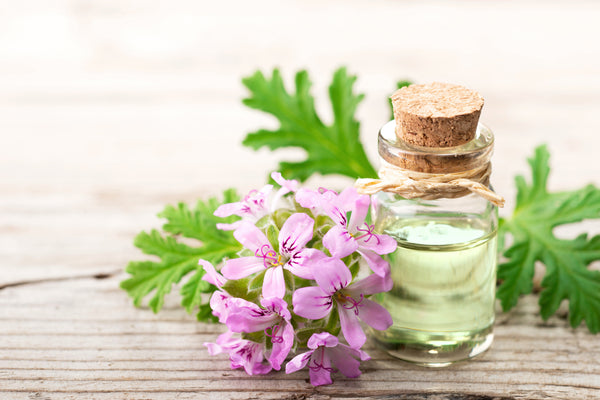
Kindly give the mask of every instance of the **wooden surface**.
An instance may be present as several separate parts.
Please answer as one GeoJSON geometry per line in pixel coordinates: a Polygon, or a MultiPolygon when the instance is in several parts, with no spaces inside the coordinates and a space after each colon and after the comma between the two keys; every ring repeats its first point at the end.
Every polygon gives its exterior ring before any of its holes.
{"type": "MultiPolygon", "coordinates": [[[[240,105],[245,92],[239,81],[257,68],[281,67],[288,79],[296,69],[306,67],[312,73],[318,108],[328,120],[326,88],[333,70],[342,64],[358,75],[357,89],[368,94],[358,112],[369,156],[375,160],[375,134],[388,117],[386,99],[397,79],[450,81],[479,90],[487,101],[481,118],[496,132],[494,187],[508,198],[506,215],[512,208],[514,174],[527,172],[526,159],[538,143],[548,143],[552,156],[551,190],[562,190],[600,182],[599,162],[600,58],[598,51],[600,4],[592,1],[459,2],[357,1],[176,1],[159,3],[142,0],[32,0],[13,2],[0,2],[0,346],[0,399],[346,399],[369,398],[430,399],[600,399],[600,337],[569,328],[564,313],[542,324],[534,295],[526,298],[510,314],[499,314],[494,347],[480,358],[444,369],[425,369],[396,361],[370,347],[373,360],[364,363],[360,380],[347,380],[338,375],[334,385],[313,389],[307,382],[307,372],[252,377],[229,369],[226,356],[209,357],[202,343],[216,339],[220,326],[199,324],[179,307],[177,295],[168,297],[165,309],[155,316],[147,308],[135,309],[118,285],[128,260],[144,258],[131,242],[138,231],[161,226],[155,215],[166,203],[191,202],[233,186],[243,192],[260,185],[279,157],[302,157],[300,152],[252,152],[239,144],[246,133],[274,121],[240,105]]],[[[600,224],[596,221],[557,230],[565,238],[582,230],[600,234],[600,224]]],[[[316,177],[306,184],[348,185],[350,181],[316,177]]]]}

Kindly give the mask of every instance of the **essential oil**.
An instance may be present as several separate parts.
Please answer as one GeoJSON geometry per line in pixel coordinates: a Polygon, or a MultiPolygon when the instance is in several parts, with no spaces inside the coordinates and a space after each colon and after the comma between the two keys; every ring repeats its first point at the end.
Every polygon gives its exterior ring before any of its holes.
{"type": "Polygon", "coordinates": [[[441,219],[436,221],[400,220],[388,226],[375,228],[394,237],[398,243],[398,249],[387,257],[392,267],[393,290],[380,296],[381,303],[391,312],[394,325],[386,331],[374,333],[376,341],[392,355],[420,364],[444,366],[451,362],[472,357],[486,349],[493,339],[492,328],[494,320],[494,305],[496,273],[496,234],[477,227],[477,220],[469,221],[441,219]]]}

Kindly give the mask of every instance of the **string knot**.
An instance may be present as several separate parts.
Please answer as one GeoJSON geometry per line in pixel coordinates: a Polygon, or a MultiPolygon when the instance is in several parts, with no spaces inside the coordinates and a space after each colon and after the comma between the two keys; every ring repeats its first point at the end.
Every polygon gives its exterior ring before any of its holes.
{"type": "Polygon", "coordinates": [[[470,193],[474,193],[484,198],[499,207],[504,207],[504,198],[496,193],[488,187],[489,178],[491,174],[491,163],[489,162],[472,170],[441,174],[417,172],[403,169],[385,162],[379,171],[380,179],[358,179],[354,185],[358,193],[370,195],[382,191],[395,193],[408,199],[419,198],[430,200],[442,198],[455,198],[464,196],[470,193]]]}

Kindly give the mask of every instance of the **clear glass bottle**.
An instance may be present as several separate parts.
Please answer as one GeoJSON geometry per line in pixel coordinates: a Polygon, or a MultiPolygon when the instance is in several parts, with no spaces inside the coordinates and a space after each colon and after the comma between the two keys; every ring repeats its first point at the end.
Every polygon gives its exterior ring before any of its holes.
{"type": "MultiPolygon", "coordinates": [[[[375,341],[390,354],[401,359],[428,366],[444,366],[453,362],[473,357],[489,348],[493,339],[493,333],[497,254],[497,207],[477,194],[468,194],[461,197],[430,200],[416,199],[409,200],[392,193],[380,192],[374,196],[373,218],[376,231],[394,237],[398,243],[397,251],[388,255],[394,287],[391,291],[380,296],[379,301],[391,312],[394,323],[387,331],[372,331],[375,341]]],[[[395,136],[395,121],[389,121],[380,131],[378,140],[381,163],[406,166],[406,160],[417,160],[419,165],[427,165],[431,173],[450,173],[481,166],[489,162],[493,148],[493,133],[482,124],[478,124],[475,138],[464,145],[444,148],[429,148],[409,145],[395,136]]]]}

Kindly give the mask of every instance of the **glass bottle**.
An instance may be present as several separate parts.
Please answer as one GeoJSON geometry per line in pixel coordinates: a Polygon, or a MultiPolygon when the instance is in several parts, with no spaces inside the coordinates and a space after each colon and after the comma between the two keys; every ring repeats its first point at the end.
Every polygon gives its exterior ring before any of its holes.
{"type": "MultiPolygon", "coordinates": [[[[397,250],[387,256],[394,285],[393,289],[379,297],[379,301],[391,312],[394,323],[387,331],[373,331],[372,335],[377,343],[390,354],[401,359],[427,366],[444,366],[453,362],[473,357],[485,351],[492,343],[493,333],[497,253],[497,207],[477,194],[468,194],[460,197],[429,200],[419,199],[407,199],[392,193],[380,192],[374,195],[373,218],[376,232],[393,236],[398,242],[397,250]]],[[[378,148],[382,165],[406,166],[406,160],[417,160],[419,165],[426,165],[431,173],[452,173],[482,166],[490,161],[493,148],[493,133],[482,124],[478,124],[474,139],[460,146],[437,148],[415,146],[398,139],[395,134],[395,121],[390,121],[379,131],[378,148]]]]}

